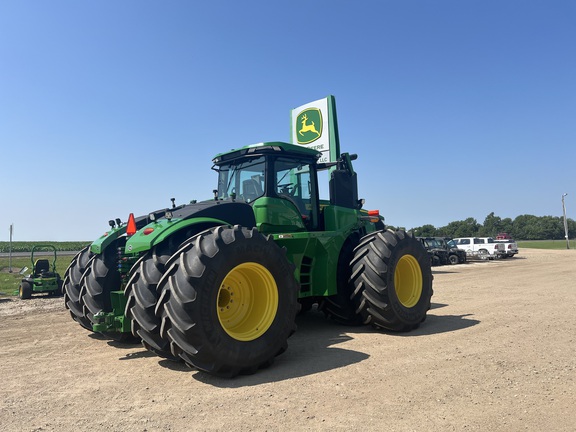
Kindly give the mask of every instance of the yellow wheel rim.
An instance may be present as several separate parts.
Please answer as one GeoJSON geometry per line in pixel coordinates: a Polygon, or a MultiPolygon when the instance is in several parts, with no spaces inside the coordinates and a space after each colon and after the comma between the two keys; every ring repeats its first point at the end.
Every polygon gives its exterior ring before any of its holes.
{"type": "Polygon", "coordinates": [[[274,320],[278,307],[278,288],[272,275],[265,267],[257,263],[249,262],[234,267],[225,277],[218,292],[217,311],[219,322],[228,335],[239,341],[251,341],[256,339],[266,332],[274,320]]]}
{"type": "Polygon", "coordinates": [[[419,263],[415,257],[409,254],[402,256],[398,262],[394,275],[394,282],[396,295],[401,304],[405,307],[409,308],[415,306],[421,298],[423,281],[422,272],[419,263]]]}

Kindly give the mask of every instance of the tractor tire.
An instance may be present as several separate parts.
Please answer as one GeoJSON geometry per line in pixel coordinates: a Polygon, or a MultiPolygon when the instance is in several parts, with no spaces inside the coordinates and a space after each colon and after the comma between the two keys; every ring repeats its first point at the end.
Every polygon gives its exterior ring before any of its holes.
{"type": "Polygon", "coordinates": [[[327,317],[338,323],[345,325],[362,325],[363,321],[361,316],[357,312],[357,307],[351,299],[354,291],[354,286],[350,280],[352,270],[350,264],[354,256],[354,249],[359,244],[360,238],[360,234],[354,233],[346,240],[341,249],[338,261],[337,274],[337,294],[332,296],[325,297],[321,303],[320,308],[327,317]]]}
{"type": "Polygon", "coordinates": [[[190,366],[216,376],[231,377],[241,374],[250,374],[270,365],[275,357],[287,350],[287,340],[295,330],[295,319],[298,309],[298,285],[294,277],[294,266],[287,260],[285,250],[253,228],[219,226],[195,236],[180,249],[170,260],[170,265],[157,287],[161,291],[156,312],[162,316],[161,336],[169,340],[172,352],[190,366]]]}
{"type": "Polygon", "coordinates": [[[408,331],[418,327],[425,319],[431,304],[432,288],[432,276],[429,256],[422,244],[411,235],[402,230],[394,231],[388,230],[375,232],[365,236],[355,250],[355,256],[352,262],[352,274],[351,279],[355,287],[354,298],[358,305],[358,311],[362,316],[366,324],[392,331],[408,331]]]}
{"type": "Polygon", "coordinates": [[[71,317],[83,327],[92,332],[92,326],[90,321],[84,314],[83,307],[80,302],[80,296],[81,286],[80,282],[83,275],[93,254],[90,250],[90,246],[87,246],[78,253],[72,260],[65,273],[63,287],[65,307],[69,310],[71,317]]]}
{"type": "MultiPolygon", "coordinates": [[[[92,256],[83,275],[81,280],[80,301],[83,307],[84,316],[90,321],[90,329],[95,322],[93,316],[97,313],[102,311],[107,312],[112,312],[112,308],[110,292],[121,290],[121,276],[117,268],[117,247],[124,247],[125,238],[120,238],[106,248],[102,254],[97,254],[92,256]]],[[[138,342],[130,333],[112,332],[105,332],[104,335],[116,341],[131,343],[138,342]]]]}
{"type": "Polygon", "coordinates": [[[22,281],[19,286],[19,298],[22,299],[30,299],[32,296],[32,292],[33,292],[31,284],[27,281],[22,281]]]}
{"type": "Polygon", "coordinates": [[[164,358],[176,359],[171,353],[168,341],[160,337],[160,318],[155,315],[155,310],[158,298],[157,285],[165,270],[165,265],[171,255],[167,243],[162,243],[141,257],[134,265],[130,271],[125,291],[127,299],[125,314],[131,321],[131,329],[134,336],[140,338],[145,348],[164,358]]]}
{"type": "Polygon", "coordinates": [[[459,259],[457,255],[450,255],[449,258],[449,263],[452,265],[458,264],[459,263],[459,259]]]}

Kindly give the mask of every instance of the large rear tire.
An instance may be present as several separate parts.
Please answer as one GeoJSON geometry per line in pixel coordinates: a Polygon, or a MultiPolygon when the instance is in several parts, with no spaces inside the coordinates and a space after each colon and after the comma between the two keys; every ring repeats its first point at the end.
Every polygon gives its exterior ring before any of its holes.
{"type": "Polygon", "coordinates": [[[352,262],[352,281],[355,287],[354,298],[359,306],[358,311],[362,316],[365,323],[391,331],[407,331],[418,327],[425,319],[431,304],[432,288],[432,276],[429,257],[425,248],[412,235],[401,230],[396,231],[389,230],[375,232],[364,237],[355,251],[355,256],[352,262]]]}
{"type": "Polygon", "coordinates": [[[90,245],[80,251],[72,260],[70,264],[66,270],[63,285],[65,307],[69,310],[71,317],[83,327],[92,332],[92,326],[90,321],[84,314],[83,307],[80,302],[81,280],[83,273],[84,273],[93,254],[90,250],[90,245]]]}
{"type": "Polygon", "coordinates": [[[324,312],[326,316],[338,323],[346,325],[362,325],[362,318],[357,312],[357,307],[352,300],[352,295],[354,291],[354,285],[350,282],[351,270],[350,264],[354,256],[354,249],[359,244],[360,238],[360,234],[354,233],[346,240],[341,249],[338,262],[337,273],[337,294],[332,296],[325,297],[320,305],[320,309],[324,312]]]}
{"type": "Polygon", "coordinates": [[[161,336],[170,340],[172,353],[191,366],[217,376],[231,377],[241,374],[249,374],[271,364],[275,357],[287,349],[287,339],[295,330],[295,317],[298,310],[298,286],[294,277],[294,266],[287,260],[285,252],[270,238],[266,238],[255,229],[220,226],[196,235],[179,250],[170,260],[168,269],[158,284],[161,293],[156,312],[162,315],[161,336]]]}
{"type": "MultiPolygon", "coordinates": [[[[83,306],[84,316],[90,321],[90,329],[96,322],[93,317],[97,312],[112,312],[111,298],[110,293],[113,291],[118,291],[122,289],[122,282],[120,273],[118,270],[117,248],[124,246],[126,239],[123,237],[118,239],[107,247],[102,254],[97,254],[92,256],[82,277],[80,284],[81,286],[79,303],[83,306]]],[[[113,332],[105,332],[104,335],[116,341],[133,343],[138,342],[131,333],[113,332]]]]}
{"type": "Polygon", "coordinates": [[[145,348],[164,358],[174,359],[167,340],[160,337],[160,319],[154,314],[158,298],[157,285],[165,270],[165,265],[171,255],[168,244],[163,243],[155,247],[140,258],[131,269],[125,291],[127,299],[125,314],[131,321],[131,328],[133,336],[141,338],[145,348]]]}

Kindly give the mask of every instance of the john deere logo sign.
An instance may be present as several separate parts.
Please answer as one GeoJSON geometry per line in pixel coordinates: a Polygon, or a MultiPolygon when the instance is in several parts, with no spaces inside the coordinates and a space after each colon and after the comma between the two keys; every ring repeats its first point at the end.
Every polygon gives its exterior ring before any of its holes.
{"type": "Polygon", "coordinates": [[[329,95],[328,97],[302,105],[291,110],[290,121],[291,143],[303,146],[321,153],[318,163],[336,161],[340,156],[334,97],[329,95]]]}
{"type": "Polygon", "coordinates": [[[296,125],[297,134],[296,135],[298,144],[307,144],[315,141],[322,136],[323,123],[322,114],[319,108],[308,108],[303,111],[297,116],[296,125]]]}

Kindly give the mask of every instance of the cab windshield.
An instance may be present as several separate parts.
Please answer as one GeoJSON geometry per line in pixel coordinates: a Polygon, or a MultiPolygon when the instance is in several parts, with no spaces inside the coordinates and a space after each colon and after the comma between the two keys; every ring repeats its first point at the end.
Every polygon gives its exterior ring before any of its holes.
{"type": "Polygon", "coordinates": [[[427,246],[433,248],[442,248],[442,246],[438,240],[434,239],[426,239],[425,241],[427,246]]]}

